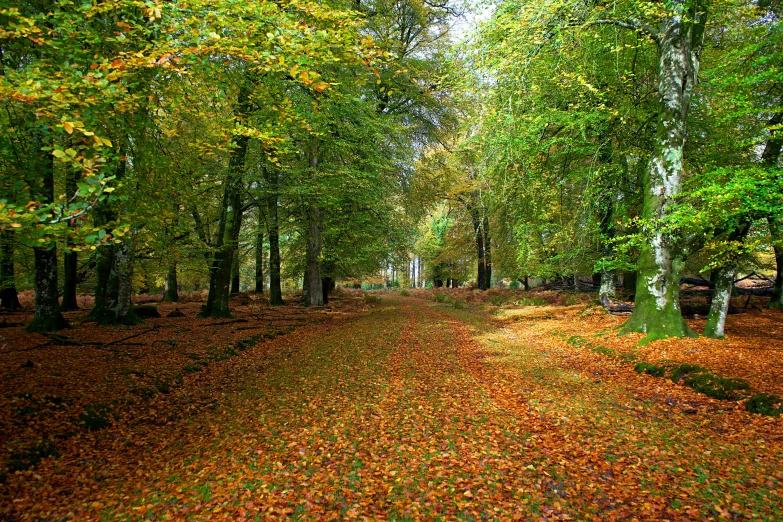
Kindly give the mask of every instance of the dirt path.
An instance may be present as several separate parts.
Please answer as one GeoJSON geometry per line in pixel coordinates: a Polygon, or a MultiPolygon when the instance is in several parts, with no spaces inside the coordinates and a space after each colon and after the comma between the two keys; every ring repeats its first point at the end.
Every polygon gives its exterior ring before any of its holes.
{"type": "Polygon", "coordinates": [[[250,350],[233,360],[232,385],[215,394],[211,406],[164,425],[120,423],[27,472],[15,474],[4,487],[11,502],[8,519],[277,519],[281,518],[417,520],[421,519],[672,520],[759,516],[772,521],[781,510],[781,453],[779,425],[749,426],[745,433],[720,433],[723,411],[692,415],[645,396],[639,399],[631,379],[612,381],[587,359],[561,358],[550,339],[524,327],[500,329],[472,313],[439,307],[416,299],[387,298],[374,311],[338,325],[318,325],[278,339],[275,352],[250,350]]]}

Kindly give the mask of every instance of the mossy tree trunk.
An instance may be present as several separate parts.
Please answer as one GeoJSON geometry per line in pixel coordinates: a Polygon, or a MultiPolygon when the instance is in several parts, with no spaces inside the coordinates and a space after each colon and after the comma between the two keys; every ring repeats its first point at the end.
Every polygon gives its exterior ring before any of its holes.
{"type": "MultiPolygon", "coordinates": [[[[210,269],[210,286],[206,304],[200,313],[200,317],[225,318],[231,317],[229,306],[229,288],[231,280],[233,264],[238,241],[242,218],[242,180],[249,140],[247,136],[241,135],[236,138],[236,145],[230,157],[222,202],[218,233],[213,260],[210,269]]],[[[238,92],[238,113],[240,120],[249,114],[249,87],[243,83],[238,92]]]]}
{"type": "Polygon", "coordinates": [[[646,171],[643,216],[646,223],[645,230],[648,237],[641,248],[638,266],[635,303],[633,313],[621,329],[621,333],[640,332],[648,334],[643,342],[670,337],[695,336],[682,317],[679,302],[679,283],[684,265],[683,245],[675,232],[662,232],[657,225],[669,217],[671,199],[680,192],[683,173],[683,150],[686,138],[688,109],[698,75],[706,14],[706,6],[698,2],[673,1],[669,6],[670,12],[664,19],[657,40],[659,47],[658,87],[659,95],[658,122],[652,155],[646,171]]]}
{"type": "MultiPolygon", "coordinates": [[[[34,286],[35,303],[33,319],[27,328],[27,332],[50,332],[69,327],[67,322],[60,311],[58,300],[58,278],[56,242],[50,241],[49,245],[33,248],[35,273],[34,286]]],[[[38,170],[39,176],[36,182],[35,190],[38,201],[43,204],[54,202],[54,175],[53,156],[49,152],[41,151],[43,140],[36,140],[37,152],[41,155],[38,170]]]]}

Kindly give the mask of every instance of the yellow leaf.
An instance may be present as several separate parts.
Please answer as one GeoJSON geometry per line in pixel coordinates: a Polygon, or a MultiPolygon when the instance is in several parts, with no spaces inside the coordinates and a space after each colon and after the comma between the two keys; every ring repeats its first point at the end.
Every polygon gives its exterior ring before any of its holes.
{"type": "Polygon", "coordinates": [[[68,122],[64,122],[63,125],[64,130],[68,133],[71,134],[73,133],[74,127],[72,123],[68,122]]]}

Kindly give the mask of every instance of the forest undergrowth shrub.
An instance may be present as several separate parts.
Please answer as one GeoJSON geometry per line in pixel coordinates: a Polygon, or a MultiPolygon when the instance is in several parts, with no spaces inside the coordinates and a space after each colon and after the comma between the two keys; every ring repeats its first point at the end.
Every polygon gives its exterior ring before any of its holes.
{"type": "Polygon", "coordinates": [[[755,413],[767,416],[780,416],[783,412],[783,400],[778,395],[763,393],[759,393],[752,396],[746,403],[746,410],[752,413],[755,413]]]}

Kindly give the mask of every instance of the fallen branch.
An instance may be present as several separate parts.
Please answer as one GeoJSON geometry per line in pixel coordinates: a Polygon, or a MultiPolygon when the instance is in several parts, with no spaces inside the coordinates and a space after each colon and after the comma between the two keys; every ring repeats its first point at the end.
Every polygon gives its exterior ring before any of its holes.
{"type": "Polygon", "coordinates": [[[201,325],[198,325],[203,327],[210,326],[217,326],[233,324],[237,323],[250,322],[246,319],[234,319],[234,320],[219,322],[209,323],[201,325]]]}

